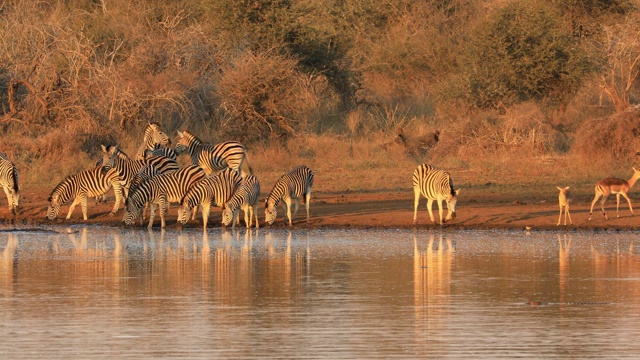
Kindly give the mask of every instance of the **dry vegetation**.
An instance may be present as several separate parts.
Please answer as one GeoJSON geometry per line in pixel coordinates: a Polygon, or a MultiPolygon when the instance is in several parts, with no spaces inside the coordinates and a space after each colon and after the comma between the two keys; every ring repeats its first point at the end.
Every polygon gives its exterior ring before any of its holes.
{"type": "Polygon", "coordinates": [[[162,1],[0,1],[0,133],[1,149],[19,166],[23,186],[48,189],[66,175],[90,167],[99,156],[100,144],[117,144],[133,155],[148,121],[159,121],[170,135],[187,128],[206,141],[239,140],[248,146],[250,163],[265,185],[294,165],[305,163],[317,173],[316,190],[331,192],[409,189],[412,170],[422,161],[450,170],[459,186],[472,189],[469,196],[495,192],[536,193],[532,186],[548,186],[551,197],[557,184],[587,189],[598,178],[612,175],[626,178],[637,157],[640,122],[638,72],[640,68],[640,7],[636,0],[598,1],[535,0],[530,2],[483,0],[414,1],[393,0],[382,3],[374,0],[345,1],[162,1]],[[394,140],[401,128],[405,140],[394,140]],[[430,141],[438,130],[437,144],[430,141]]]}

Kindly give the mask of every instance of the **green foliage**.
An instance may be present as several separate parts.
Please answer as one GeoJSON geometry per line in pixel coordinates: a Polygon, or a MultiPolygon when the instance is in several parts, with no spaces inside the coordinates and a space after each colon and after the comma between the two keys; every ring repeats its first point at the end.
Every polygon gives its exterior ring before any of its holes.
{"type": "Polygon", "coordinates": [[[553,11],[535,3],[523,2],[514,2],[499,10],[478,28],[475,38],[471,40],[466,57],[466,73],[468,84],[466,97],[471,104],[485,108],[509,106],[513,104],[531,100],[546,103],[555,104],[565,101],[576,92],[586,74],[594,69],[588,55],[580,43],[561,22],[559,16],[553,11]]]}

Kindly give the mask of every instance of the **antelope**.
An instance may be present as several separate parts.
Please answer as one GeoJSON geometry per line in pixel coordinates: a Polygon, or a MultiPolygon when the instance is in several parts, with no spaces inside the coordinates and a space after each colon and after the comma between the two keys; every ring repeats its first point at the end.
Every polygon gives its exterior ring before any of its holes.
{"type": "Polygon", "coordinates": [[[606,178],[599,181],[595,187],[595,196],[592,202],[589,217],[590,222],[594,205],[602,196],[601,205],[602,212],[606,220],[609,220],[604,209],[604,204],[607,198],[611,194],[615,194],[617,199],[616,215],[619,217],[619,209],[620,197],[621,195],[627,200],[632,216],[633,212],[631,201],[627,194],[627,193],[635,184],[640,177],[640,170],[637,170],[634,166],[634,175],[628,180],[629,181],[617,178],[606,178]]]}
{"type": "Polygon", "coordinates": [[[567,226],[567,215],[569,218],[570,224],[572,224],[572,221],[569,210],[571,199],[568,191],[570,187],[568,186],[563,188],[556,186],[559,191],[559,196],[558,196],[560,212],[557,224],[558,227],[561,223],[561,218],[564,210],[565,217],[564,218],[564,225],[567,226]]]}

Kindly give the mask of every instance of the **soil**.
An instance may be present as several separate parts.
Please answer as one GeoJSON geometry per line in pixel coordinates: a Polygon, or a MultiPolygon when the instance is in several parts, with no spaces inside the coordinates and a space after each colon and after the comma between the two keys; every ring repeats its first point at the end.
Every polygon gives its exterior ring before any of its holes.
{"type": "MultiPolygon", "coordinates": [[[[550,230],[575,231],[581,230],[594,231],[630,231],[640,228],[640,217],[632,216],[624,199],[620,203],[620,217],[616,219],[615,196],[610,196],[605,207],[610,220],[606,220],[596,205],[592,221],[588,221],[591,198],[584,197],[575,201],[571,209],[573,224],[557,226],[559,211],[557,199],[540,199],[530,198],[526,201],[520,201],[504,196],[481,197],[468,195],[459,197],[456,219],[442,225],[431,223],[426,208],[426,200],[422,197],[418,211],[418,224],[413,226],[413,193],[411,189],[400,191],[377,191],[333,193],[314,193],[311,202],[311,220],[306,223],[303,204],[294,220],[294,228],[313,229],[332,228],[379,229],[388,228],[449,229],[454,230],[483,229],[535,231],[550,230]]],[[[0,199],[4,206],[0,206],[0,218],[4,220],[5,227],[28,227],[58,224],[102,224],[112,226],[122,226],[123,204],[115,216],[110,215],[114,199],[111,192],[107,203],[96,204],[92,198],[88,205],[88,221],[82,220],[81,206],[77,206],[69,221],[64,220],[70,204],[63,205],[57,220],[49,221],[46,217],[48,192],[44,191],[22,192],[20,213],[14,218],[9,212],[4,199],[0,199]]],[[[167,228],[180,228],[176,222],[177,205],[172,205],[167,220],[167,228]]],[[[220,226],[220,209],[212,209],[208,227],[220,226]]],[[[271,227],[284,227],[282,206],[278,208],[278,219],[271,227]]],[[[201,227],[201,219],[188,223],[185,227],[201,227]]],[[[259,209],[259,216],[262,222],[264,210],[261,202],[259,209]]],[[[434,217],[438,222],[437,204],[434,203],[434,217]]],[[[159,227],[159,219],[156,215],[155,227],[159,227]]],[[[446,217],[446,205],[443,211],[446,217]]]]}

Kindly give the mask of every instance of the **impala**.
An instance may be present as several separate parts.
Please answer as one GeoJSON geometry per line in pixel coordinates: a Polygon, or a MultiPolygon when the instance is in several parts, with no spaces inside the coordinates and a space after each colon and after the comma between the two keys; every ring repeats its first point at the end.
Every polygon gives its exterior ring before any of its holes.
{"type": "Polygon", "coordinates": [[[607,198],[611,194],[615,194],[617,198],[617,203],[616,214],[619,218],[619,209],[620,197],[621,195],[627,200],[632,216],[633,212],[631,201],[627,194],[627,193],[635,184],[640,177],[640,171],[633,167],[634,172],[633,176],[628,180],[616,178],[606,178],[599,181],[595,187],[595,196],[592,202],[589,217],[590,222],[594,204],[602,197],[601,204],[602,213],[608,221],[608,218],[604,209],[604,204],[607,198]]]}
{"type": "Polygon", "coordinates": [[[564,225],[567,226],[567,215],[569,218],[570,224],[572,224],[572,221],[569,210],[569,206],[571,201],[568,191],[570,187],[568,186],[563,188],[556,186],[559,191],[559,196],[558,196],[560,212],[557,224],[558,227],[561,223],[561,218],[564,209],[565,218],[564,216],[564,225]]]}

